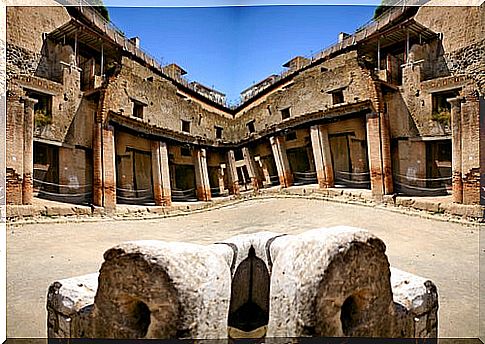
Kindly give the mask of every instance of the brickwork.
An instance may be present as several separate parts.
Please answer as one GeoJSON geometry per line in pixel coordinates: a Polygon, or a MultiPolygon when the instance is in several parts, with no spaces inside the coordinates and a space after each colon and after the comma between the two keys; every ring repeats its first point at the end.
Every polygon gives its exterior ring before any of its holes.
{"type": "Polygon", "coordinates": [[[227,154],[228,168],[229,177],[230,183],[229,190],[230,188],[230,193],[233,194],[237,195],[241,192],[240,191],[236,166],[234,151],[233,150],[229,150],[227,154]]]}
{"type": "Polygon", "coordinates": [[[275,136],[270,138],[270,142],[278,173],[279,181],[281,187],[285,188],[291,186],[293,183],[293,175],[290,168],[286,152],[285,141],[284,137],[279,136],[275,136]]]}
{"type": "Polygon", "coordinates": [[[109,125],[102,128],[102,137],[103,147],[102,151],[103,189],[103,205],[106,209],[111,210],[115,209],[116,205],[116,164],[115,160],[116,156],[115,151],[115,129],[109,125]]]}
{"type": "Polygon", "coordinates": [[[334,176],[332,160],[329,141],[328,136],[328,130],[326,126],[321,125],[319,126],[311,126],[311,137],[315,167],[316,165],[317,180],[320,188],[334,187],[334,176]]]}
{"type": "Polygon", "coordinates": [[[34,104],[38,101],[28,98],[23,98],[24,106],[24,126],[23,131],[24,135],[23,156],[23,162],[24,166],[23,169],[22,192],[22,204],[32,204],[33,196],[33,138],[34,116],[34,104]]]}
{"type": "Polygon", "coordinates": [[[198,149],[194,152],[195,166],[196,190],[197,198],[201,201],[211,201],[211,190],[208,173],[207,166],[207,157],[206,153],[207,153],[205,149],[198,149]]]}
{"type": "Polygon", "coordinates": [[[247,167],[249,177],[251,180],[251,184],[253,188],[254,191],[258,190],[261,186],[261,182],[258,177],[256,173],[253,159],[251,156],[249,149],[247,147],[243,147],[242,150],[243,155],[246,167],[247,167]]]}

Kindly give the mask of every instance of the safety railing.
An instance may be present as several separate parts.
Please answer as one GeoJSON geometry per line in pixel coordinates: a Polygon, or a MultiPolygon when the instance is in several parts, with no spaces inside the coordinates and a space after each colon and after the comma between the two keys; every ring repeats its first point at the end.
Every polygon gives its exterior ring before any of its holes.
{"type": "MultiPolygon", "coordinates": [[[[257,92],[251,93],[251,95],[244,99],[234,100],[223,100],[218,95],[205,92],[200,92],[196,86],[182,77],[170,75],[162,70],[162,62],[151,56],[148,52],[141,48],[136,46],[133,42],[126,38],[123,32],[110,21],[101,16],[98,12],[93,9],[94,4],[90,1],[82,0],[62,0],[64,4],[78,7],[83,14],[95,25],[116,42],[124,47],[124,49],[139,57],[145,61],[150,65],[158,69],[164,74],[174,79],[181,84],[199,94],[213,101],[229,108],[236,108],[246,101],[254,97],[268,87],[284,78],[294,72],[286,70],[279,73],[273,80],[263,87],[258,88],[257,92]]],[[[316,60],[320,59],[346,47],[353,45],[372,34],[378,29],[386,25],[399,16],[406,7],[420,5],[428,0],[397,0],[390,4],[391,9],[383,13],[378,17],[368,21],[352,35],[342,41],[336,41],[318,52],[305,55],[309,62],[302,65],[299,69],[304,68],[316,60]]]]}
{"type": "Polygon", "coordinates": [[[77,183],[64,184],[49,182],[34,178],[33,180],[34,194],[36,197],[49,200],[77,204],[90,204],[92,199],[92,184],[75,184],[77,183]]]}
{"type": "Polygon", "coordinates": [[[420,178],[411,176],[407,176],[399,174],[394,174],[394,190],[396,193],[411,196],[441,196],[449,194],[451,192],[452,178],[450,177],[428,178],[420,178]]]}
{"type": "Polygon", "coordinates": [[[129,189],[117,187],[116,192],[117,203],[122,204],[140,204],[138,205],[150,204],[154,202],[152,189],[129,189]]]}
{"type": "Polygon", "coordinates": [[[350,188],[359,188],[370,189],[370,172],[356,172],[338,171],[334,171],[335,184],[350,188]]]}
{"type": "MultiPolygon", "coordinates": [[[[326,57],[338,51],[354,45],[360,41],[365,39],[400,16],[406,7],[421,5],[429,0],[397,0],[388,5],[389,9],[376,18],[371,19],[364,24],[351,35],[341,40],[337,40],[326,47],[316,52],[312,52],[303,56],[308,60],[298,67],[298,70],[304,69],[315,61],[326,57]]],[[[243,103],[255,97],[264,90],[274,84],[285,78],[297,70],[289,70],[285,69],[276,74],[269,82],[262,85],[255,85],[255,89],[252,93],[250,87],[248,94],[237,103],[230,106],[234,108],[239,106],[243,103]]]]}
{"type": "Polygon", "coordinates": [[[317,173],[315,172],[293,172],[293,184],[297,186],[298,185],[316,184],[317,182],[317,173]]]}
{"type": "Polygon", "coordinates": [[[280,180],[278,175],[271,176],[270,174],[269,178],[271,182],[270,186],[275,186],[280,185],[280,180]]]}
{"type": "Polygon", "coordinates": [[[221,192],[221,188],[219,187],[214,187],[210,189],[211,191],[211,196],[214,197],[220,197],[227,196],[229,193],[228,189],[225,188],[224,191],[221,192]]]}
{"type": "Polygon", "coordinates": [[[184,190],[173,188],[172,187],[171,194],[172,201],[177,202],[194,202],[198,200],[196,194],[195,188],[188,189],[184,190]]]}

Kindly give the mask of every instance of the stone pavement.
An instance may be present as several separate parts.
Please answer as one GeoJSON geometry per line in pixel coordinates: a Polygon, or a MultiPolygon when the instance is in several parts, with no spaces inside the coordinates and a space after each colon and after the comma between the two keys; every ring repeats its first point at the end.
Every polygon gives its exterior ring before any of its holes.
{"type": "Polygon", "coordinates": [[[181,241],[208,244],[234,235],[268,230],[279,233],[299,233],[312,228],[346,225],[364,228],[376,235],[386,243],[389,260],[392,266],[430,279],[436,283],[439,295],[439,335],[446,337],[477,337],[479,330],[479,264],[479,224],[469,225],[434,220],[392,212],[376,207],[366,207],[350,204],[341,204],[318,199],[303,199],[292,196],[285,198],[259,198],[229,205],[209,211],[201,211],[181,216],[143,220],[105,221],[72,223],[7,224],[7,334],[11,337],[41,337],[46,335],[46,295],[48,286],[55,280],[96,272],[103,261],[102,255],[108,249],[123,241],[156,239],[171,241],[181,241]]]}

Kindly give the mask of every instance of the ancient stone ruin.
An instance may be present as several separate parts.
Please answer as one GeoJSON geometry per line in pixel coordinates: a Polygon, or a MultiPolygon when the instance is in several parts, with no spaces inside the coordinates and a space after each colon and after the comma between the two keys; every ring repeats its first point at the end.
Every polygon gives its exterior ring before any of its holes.
{"type": "Polygon", "coordinates": [[[437,321],[438,299],[436,287],[431,281],[390,267],[382,240],[361,229],[341,226],[311,230],[297,235],[285,235],[269,232],[241,235],[207,246],[177,242],[149,241],[137,241],[120,244],[105,252],[104,261],[98,273],[57,281],[50,286],[47,301],[49,338],[181,338],[204,339],[330,336],[389,337],[437,337],[437,321]]]}

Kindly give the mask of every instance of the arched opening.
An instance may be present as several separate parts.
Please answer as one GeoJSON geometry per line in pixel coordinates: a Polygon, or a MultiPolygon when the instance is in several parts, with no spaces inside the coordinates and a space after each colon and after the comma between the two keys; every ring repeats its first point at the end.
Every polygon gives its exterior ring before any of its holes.
{"type": "Polygon", "coordinates": [[[266,332],[266,327],[269,317],[269,286],[270,280],[268,271],[264,261],[257,257],[254,248],[250,246],[248,257],[241,262],[236,271],[232,282],[230,308],[228,322],[229,327],[237,330],[231,333],[237,333],[238,336],[247,336],[264,337],[266,332]]]}
{"type": "Polygon", "coordinates": [[[362,322],[363,310],[366,306],[365,295],[361,293],[355,293],[347,298],[342,305],[341,309],[340,318],[342,327],[342,331],[345,336],[354,336],[359,327],[362,322]]]}
{"type": "Polygon", "coordinates": [[[139,300],[135,299],[128,299],[120,308],[120,313],[124,314],[125,325],[131,332],[135,334],[136,338],[143,338],[146,336],[151,320],[150,318],[151,314],[149,307],[143,302],[139,300]]]}

